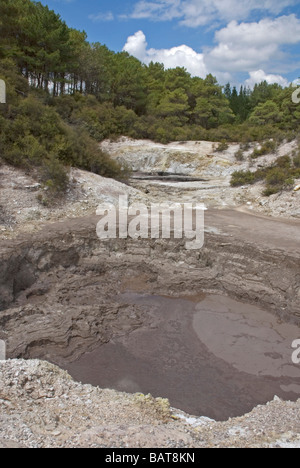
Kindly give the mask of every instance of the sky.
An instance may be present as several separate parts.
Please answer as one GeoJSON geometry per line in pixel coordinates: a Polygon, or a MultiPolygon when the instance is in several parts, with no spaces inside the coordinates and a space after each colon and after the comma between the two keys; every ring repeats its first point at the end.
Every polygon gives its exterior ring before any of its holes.
{"type": "Polygon", "coordinates": [[[217,77],[220,84],[244,85],[252,87],[263,80],[285,86],[300,77],[300,0],[131,0],[41,0],[41,3],[56,11],[69,26],[87,32],[89,42],[100,42],[116,52],[124,50],[148,65],[151,61],[163,63],[166,68],[185,67],[191,75],[203,78],[210,73],[217,77]]]}

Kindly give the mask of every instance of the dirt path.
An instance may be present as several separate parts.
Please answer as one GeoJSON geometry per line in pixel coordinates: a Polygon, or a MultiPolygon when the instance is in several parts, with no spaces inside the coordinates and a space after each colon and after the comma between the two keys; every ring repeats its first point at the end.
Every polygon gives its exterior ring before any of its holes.
{"type": "MultiPolygon", "coordinates": [[[[231,238],[235,238],[246,243],[253,243],[263,248],[267,248],[300,254],[300,220],[291,220],[272,218],[268,217],[252,212],[246,212],[236,209],[225,209],[221,210],[213,209],[208,209],[205,213],[205,228],[207,232],[219,234],[224,236],[224,242],[232,242],[231,238]]],[[[48,239],[46,238],[62,234],[73,233],[74,235],[90,230],[93,236],[100,218],[96,216],[87,216],[85,217],[68,219],[55,223],[48,223],[37,233],[29,235],[32,240],[35,237],[48,239]]],[[[14,241],[3,241],[2,245],[7,247],[14,244],[14,242],[18,243],[18,239],[14,241]]],[[[18,238],[26,241],[27,235],[25,234],[18,238]]]]}
{"type": "Polygon", "coordinates": [[[287,220],[271,218],[251,212],[245,212],[235,209],[230,209],[218,210],[210,209],[205,214],[205,225],[206,229],[215,229],[220,233],[226,236],[230,236],[264,247],[277,250],[282,250],[291,253],[300,254],[300,220],[287,220]]]}

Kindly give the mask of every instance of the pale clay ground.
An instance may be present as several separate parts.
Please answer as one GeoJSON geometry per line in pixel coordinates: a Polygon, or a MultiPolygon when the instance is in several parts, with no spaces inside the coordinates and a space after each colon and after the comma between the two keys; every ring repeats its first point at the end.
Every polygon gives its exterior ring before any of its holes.
{"type": "MultiPolygon", "coordinates": [[[[118,203],[119,195],[128,195],[129,203],[136,202],[159,202],[168,200],[200,202],[215,208],[237,207],[258,212],[268,216],[291,218],[300,218],[300,192],[289,191],[274,195],[268,198],[262,196],[263,184],[234,188],[230,187],[231,174],[236,170],[250,169],[254,171],[257,167],[271,164],[277,157],[291,153],[296,147],[296,142],[282,144],[276,154],[265,155],[250,165],[248,157],[253,149],[245,153],[245,161],[237,162],[234,156],[240,145],[232,144],[227,151],[220,153],[215,152],[216,144],[208,142],[196,142],[174,143],[167,145],[156,144],[150,141],[138,141],[122,138],[117,142],[104,141],[101,145],[111,156],[137,171],[150,172],[162,171],[204,178],[204,182],[183,182],[179,183],[148,181],[134,181],[134,188],[111,179],[107,179],[88,172],[72,168],[70,172],[70,186],[65,199],[53,205],[49,204],[47,191],[37,183],[30,173],[5,165],[0,166],[0,238],[11,238],[21,231],[30,232],[39,230],[42,225],[49,222],[95,214],[97,207],[100,203],[118,203]]],[[[299,184],[300,180],[296,180],[295,186],[299,184]]]]}
{"type": "MultiPolygon", "coordinates": [[[[239,170],[250,170],[254,171],[260,166],[267,166],[273,163],[278,157],[291,154],[297,147],[296,141],[282,144],[274,154],[270,154],[249,162],[249,157],[256,145],[251,145],[250,150],[244,152],[244,161],[240,162],[236,161],[235,154],[240,148],[240,144],[230,144],[228,150],[221,153],[215,151],[218,144],[204,141],[198,142],[191,142],[171,143],[167,145],[160,145],[147,140],[143,141],[130,140],[124,137],[117,142],[104,141],[100,146],[114,158],[134,170],[144,172],[163,172],[186,175],[203,178],[204,182],[185,182],[181,183],[151,182],[149,188],[149,181],[136,183],[135,187],[143,189],[147,188],[149,192],[148,197],[160,200],[163,192],[164,197],[170,197],[178,201],[189,201],[202,202],[208,206],[218,208],[241,207],[275,217],[300,217],[300,192],[286,192],[267,197],[261,196],[265,186],[260,183],[254,185],[235,188],[230,188],[230,180],[233,172],[239,170]]],[[[300,180],[295,180],[295,187],[299,184],[300,180]]]]}

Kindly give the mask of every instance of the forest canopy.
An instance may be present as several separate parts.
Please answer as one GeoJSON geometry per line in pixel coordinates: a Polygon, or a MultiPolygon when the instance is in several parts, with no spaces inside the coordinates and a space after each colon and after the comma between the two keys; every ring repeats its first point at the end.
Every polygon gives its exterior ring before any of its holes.
{"type": "Polygon", "coordinates": [[[7,105],[0,106],[0,150],[2,158],[11,164],[42,166],[51,172],[63,165],[73,165],[114,177],[119,176],[120,168],[98,149],[97,141],[122,135],[141,139],[146,138],[165,143],[175,140],[221,140],[246,142],[271,138],[293,138],[298,131],[300,120],[300,106],[291,102],[293,88],[283,88],[276,84],[260,83],[252,90],[243,86],[239,89],[228,84],[223,88],[211,74],[205,78],[193,77],[183,68],[167,69],[160,63],[151,63],[147,66],[125,52],[116,53],[99,43],[89,43],[85,32],[69,28],[59,15],[40,3],[27,0],[0,0],[0,78],[6,81],[8,94],[7,105]]]}

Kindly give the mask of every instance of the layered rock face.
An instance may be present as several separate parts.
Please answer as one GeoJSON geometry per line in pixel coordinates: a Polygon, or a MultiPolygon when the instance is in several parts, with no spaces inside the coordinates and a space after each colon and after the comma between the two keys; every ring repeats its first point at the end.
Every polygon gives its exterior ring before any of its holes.
{"type": "MultiPolygon", "coordinates": [[[[189,201],[201,201],[210,207],[219,207],[247,206],[251,209],[269,216],[299,219],[300,215],[299,207],[300,191],[283,191],[268,197],[264,196],[265,184],[261,182],[255,184],[232,188],[230,184],[232,174],[236,171],[253,171],[272,166],[279,157],[290,155],[299,146],[296,141],[282,143],[276,151],[254,160],[251,156],[255,148],[260,148],[259,144],[250,144],[247,150],[243,149],[241,157],[235,157],[240,148],[240,144],[229,144],[228,149],[221,152],[217,150],[220,144],[204,141],[190,141],[174,142],[164,145],[147,140],[134,140],[124,137],[115,142],[105,141],[101,143],[101,148],[121,164],[132,169],[134,173],[131,182],[132,186],[147,193],[152,199],[158,200],[189,201]]],[[[300,179],[295,181],[295,189],[300,183],[300,179]]]]}

